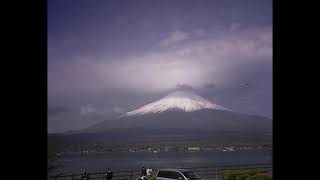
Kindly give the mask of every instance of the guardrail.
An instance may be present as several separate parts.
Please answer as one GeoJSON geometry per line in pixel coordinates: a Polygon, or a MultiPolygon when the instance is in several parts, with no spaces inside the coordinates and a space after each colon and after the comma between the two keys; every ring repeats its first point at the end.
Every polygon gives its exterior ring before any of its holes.
{"type": "MultiPolygon", "coordinates": [[[[254,170],[257,172],[263,172],[264,174],[268,174],[269,180],[272,176],[272,164],[248,164],[246,165],[235,165],[223,166],[201,167],[159,167],[153,170],[154,176],[158,169],[164,168],[185,169],[189,169],[194,172],[198,174],[202,179],[207,180],[226,180],[233,179],[230,174],[232,174],[233,171],[241,174],[241,172],[246,172],[254,170]]],[[[135,180],[141,177],[141,170],[137,169],[131,169],[133,170],[121,171],[113,171],[113,180],[135,180]]],[[[83,180],[82,175],[84,174],[79,173],[75,174],[59,174],[49,177],[49,179],[62,180],[83,180]]],[[[105,172],[88,172],[87,174],[88,180],[95,179],[99,179],[106,180],[105,172]]]]}

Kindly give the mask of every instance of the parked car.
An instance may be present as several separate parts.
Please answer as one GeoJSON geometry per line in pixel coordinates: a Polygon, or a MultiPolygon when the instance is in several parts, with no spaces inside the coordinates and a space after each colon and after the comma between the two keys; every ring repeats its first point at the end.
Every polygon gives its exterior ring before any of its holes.
{"type": "Polygon", "coordinates": [[[195,173],[189,170],[183,169],[159,169],[157,172],[156,176],[156,180],[174,180],[172,179],[179,180],[201,180],[201,178],[195,173]]]}

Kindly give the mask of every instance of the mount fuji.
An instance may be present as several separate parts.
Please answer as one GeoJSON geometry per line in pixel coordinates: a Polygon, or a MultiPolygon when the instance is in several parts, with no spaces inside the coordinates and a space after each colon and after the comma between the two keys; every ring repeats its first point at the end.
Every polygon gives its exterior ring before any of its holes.
{"type": "Polygon", "coordinates": [[[161,113],[169,111],[177,111],[190,112],[205,109],[221,110],[232,111],[228,109],[213,103],[209,101],[190,91],[177,91],[172,93],[161,99],[135,110],[128,112],[124,115],[122,117],[126,116],[143,115],[153,113],[161,113]]]}
{"type": "Polygon", "coordinates": [[[128,112],[118,117],[101,122],[89,127],[73,133],[74,134],[103,134],[102,138],[111,136],[115,139],[129,140],[137,139],[144,141],[147,137],[153,140],[166,138],[179,140],[185,138],[199,138],[203,139],[212,138],[217,138],[221,139],[225,138],[234,140],[244,136],[249,137],[256,137],[260,135],[270,134],[272,131],[272,119],[260,116],[243,114],[235,112],[227,108],[205,99],[191,91],[176,91],[158,100],[134,110],[128,112]]]}
{"type": "Polygon", "coordinates": [[[106,120],[84,129],[76,131],[65,133],[62,136],[70,142],[80,141],[82,144],[85,140],[89,143],[98,142],[112,141],[116,143],[123,142],[129,143],[134,142],[159,142],[195,140],[205,140],[223,143],[253,142],[271,141],[272,127],[272,119],[265,117],[234,112],[227,108],[216,104],[203,98],[191,91],[176,91],[156,101],[126,113],[118,117],[106,120]]]}

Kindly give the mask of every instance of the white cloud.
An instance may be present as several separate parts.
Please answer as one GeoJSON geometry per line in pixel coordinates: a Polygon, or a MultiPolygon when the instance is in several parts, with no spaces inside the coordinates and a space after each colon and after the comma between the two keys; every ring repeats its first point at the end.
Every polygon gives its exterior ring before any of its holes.
{"type": "Polygon", "coordinates": [[[199,29],[195,30],[194,34],[199,37],[204,36],[206,35],[206,31],[203,29],[199,29]]]}
{"type": "Polygon", "coordinates": [[[121,114],[127,111],[126,110],[126,109],[122,107],[116,106],[112,108],[113,112],[118,113],[116,114],[121,114]]]}
{"type": "Polygon", "coordinates": [[[94,109],[92,104],[86,104],[88,105],[81,106],[80,109],[80,114],[83,115],[87,115],[95,112],[97,110],[94,109]]]}
{"type": "Polygon", "coordinates": [[[230,30],[233,31],[238,30],[241,26],[241,24],[237,22],[233,22],[232,24],[231,22],[230,30]]]}
{"type": "Polygon", "coordinates": [[[162,46],[166,47],[181,41],[186,40],[190,38],[190,35],[188,33],[180,31],[176,31],[172,33],[166,38],[159,42],[160,46],[162,46]]]}
{"type": "MultiPolygon", "coordinates": [[[[250,29],[234,32],[227,31],[213,38],[208,36],[207,39],[201,39],[184,44],[174,48],[163,48],[144,53],[143,55],[134,57],[128,57],[124,59],[114,59],[105,61],[102,59],[95,59],[91,57],[83,58],[65,63],[50,66],[49,74],[49,89],[56,88],[68,88],[73,91],[77,89],[84,90],[114,88],[147,92],[168,90],[174,87],[178,84],[187,84],[196,87],[201,87],[206,84],[214,82],[219,85],[229,81],[230,78],[236,77],[242,72],[241,68],[247,65],[259,63],[261,61],[267,61],[269,65],[272,65],[272,28],[259,28],[257,29],[250,29]],[[53,71],[59,72],[59,74],[55,73],[54,79],[50,79],[53,71]]],[[[179,32],[166,40],[166,44],[168,44],[189,38],[189,35],[179,32]]],[[[92,110],[87,108],[82,111],[87,112],[92,110]]]]}

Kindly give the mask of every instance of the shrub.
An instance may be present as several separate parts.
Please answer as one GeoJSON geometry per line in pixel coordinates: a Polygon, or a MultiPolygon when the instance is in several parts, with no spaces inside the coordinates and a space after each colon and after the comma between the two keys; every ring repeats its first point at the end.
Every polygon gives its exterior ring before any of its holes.
{"type": "Polygon", "coordinates": [[[223,180],[272,180],[271,176],[269,176],[268,171],[264,170],[257,171],[259,170],[256,169],[250,169],[246,170],[228,170],[223,172],[223,180]]]}

